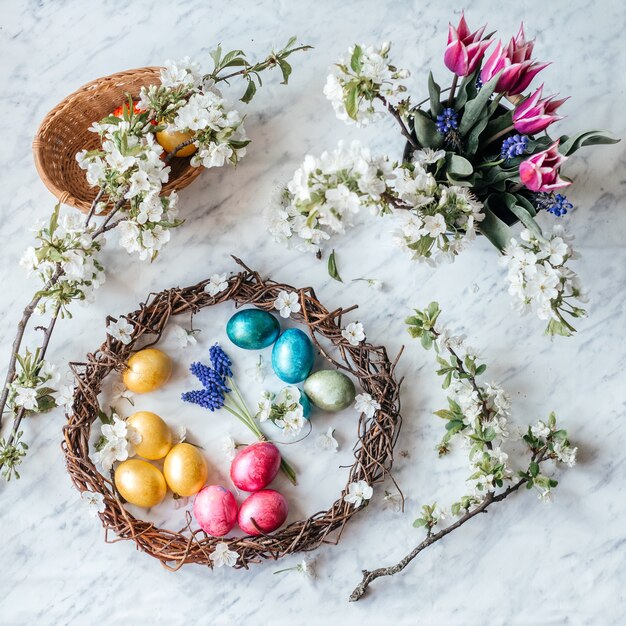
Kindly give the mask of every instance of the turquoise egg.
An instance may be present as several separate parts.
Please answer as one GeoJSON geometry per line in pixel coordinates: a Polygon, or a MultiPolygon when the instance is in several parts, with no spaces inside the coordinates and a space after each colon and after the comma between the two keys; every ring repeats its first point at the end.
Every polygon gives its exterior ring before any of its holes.
{"type": "Polygon", "coordinates": [[[300,403],[303,409],[303,415],[305,419],[309,419],[312,410],[311,403],[308,397],[304,391],[300,390],[300,403]]]}
{"type": "Polygon", "coordinates": [[[280,325],[278,321],[274,316],[267,312],[259,309],[252,308],[239,311],[232,316],[229,320],[226,327],[227,336],[234,345],[247,350],[259,350],[267,347],[276,341],[280,333],[280,325]]]}
{"type": "Polygon", "coordinates": [[[313,366],[315,356],[312,342],[306,334],[299,329],[289,328],[282,333],[274,345],[272,353],[272,366],[275,373],[282,381],[292,384],[298,383],[306,379],[310,373],[313,366]]]}
{"type": "Polygon", "coordinates": [[[304,384],[304,391],[314,405],[326,411],[335,412],[340,411],[350,406],[355,401],[355,388],[351,379],[340,371],[334,370],[319,370],[308,377],[304,384]]]}

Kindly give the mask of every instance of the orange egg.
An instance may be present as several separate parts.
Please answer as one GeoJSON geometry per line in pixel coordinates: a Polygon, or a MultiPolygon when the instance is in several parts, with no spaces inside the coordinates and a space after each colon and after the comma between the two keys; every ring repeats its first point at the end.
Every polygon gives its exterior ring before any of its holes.
{"type": "MultiPolygon", "coordinates": [[[[164,149],[168,153],[173,152],[177,146],[193,138],[195,133],[191,132],[182,132],[166,129],[156,132],[156,140],[164,149]]],[[[179,158],[193,155],[197,149],[193,143],[177,151],[173,156],[179,158]]]]}
{"type": "Polygon", "coordinates": [[[152,348],[148,348],[137,352],[130,357],[127,362],[127,368],[123,373],[123,381],[127,388],[136,393],[146,393],[157,389],[167,382],[172,372],[172,362],[168,355],[158,349],[152,348]]]}

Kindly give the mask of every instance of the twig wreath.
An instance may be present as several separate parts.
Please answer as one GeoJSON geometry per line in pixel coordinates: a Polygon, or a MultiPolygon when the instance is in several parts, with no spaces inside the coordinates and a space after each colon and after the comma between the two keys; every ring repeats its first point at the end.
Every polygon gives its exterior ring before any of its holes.
{"type": "Polygon", "coordinates": [[[99,515],[104,527],[106,541],[133,540],[139,549],[160,560],[166,568],[174,571],[188,563],[197,563],[213,568],[211,555],[218,543],[226,543],[238,556],[235,568],[246,568],[265,559],[277,559],[296,552],[313,550],[323,543],[337,543],[348,520],[363,507],[354,507],[343,499],[351,482],[363,480],[372,486],[390,475],[394,447],[401,424],[399,390],[402,381],[395,378],[395,367],[400,354],[391,362],[384,347],[363,342],[355,346],[342,336],[341,316],[357,307],[328,311],[318,300],[312,287],[298,289],[266,279],[235,258],[243,270],[228,279],[228,288],[213,296],[204,291],[209,279],[185,288],[174,288],[150,295],[140,308],[124,317],[134,327],[131,343],[125,344],[109,335],[96,352],[87,355],[86,362],[70,364],[77,381],[71,413],[65,426],[63,447],[68,471],[77,490],[103,494],[105,507],[99,515]],[[191,531],[189,517],[186,526],[178,532],[160,528],[151,523],[136,518],[126,510],[112,480],[99,472],[89,457],[89,434],[99,411],[98,395],[103,381],[112,371],[121,369],[138,344],[142,347],[157,344],[171,317],[187,313],[195,314],[201,309],[231,300],[237,306],[250,305],[269,312],[281,290],[297,292],[302,310],[292,317],[307,327],[315,346],[330,363],[358,379],[363,389],[379,403],[380,407],[371,418],[361,413],[358,424],[357,441],[354,447],[355,462],[350,469],[346,488],[328,510],[317,512],[307,519],[294,522],[271,535],[236,538],[213,538],[201,530],[191,531]],[[335,348],[334,357],[323,344],[323,339],[335,348]],[[339,535],[329,540],[329,535],[338,529],[339,535]],[[116,535],[117,539],[109,539],[109,530],[116,535]]]}

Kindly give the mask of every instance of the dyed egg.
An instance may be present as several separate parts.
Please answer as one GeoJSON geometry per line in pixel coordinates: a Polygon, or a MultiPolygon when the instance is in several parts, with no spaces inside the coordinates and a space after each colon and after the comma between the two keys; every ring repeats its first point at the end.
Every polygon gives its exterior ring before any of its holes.
{"type": "Polygon", "coordinates": [[[161,417],[154,413],[147,411],[140,411],[133,414],[126,420],[127,426],[132,428],[138,436],[137,440],[134,444],[135,452],[140,456],[150,460],[156,460],[165,457],[172,447],[172,435],[168,426],[161,417]]]}
{"type": "Polygon", "coordinates": [[[259,350],[267,347],[274,343],[280,334],[280,325],[278,321],[274,316],[267,312],[259,309],[245,309],[234,314],[229,320],[226,327],[226,331],[230,341],[240,348],[248,350],[259,350]]]}
{"type": "Polygon", "coordinates": [[[115,471],[114,478],[116,487],[121,495],[127,502],[141,507],[148,508],[155,506],[162,502],[165,497],[167,490],[165,478],[159,469],[146,461],[137,459],[129,459],[119,464],[115,471]]]}
{"type": "Polygon", "coordinates": [[[355,388],[351,379],[340,371],[334,370],[319,370],[308,377],[304,384],[304,391],[314,405],[325,411],[336,412],[345,409],[353,403],[355,398],[355,388]]]}
{"type": "Polygon", "coordinates": [[[154,348],[149,348],[138,351],[127,360],[127,368],[123,373],[123,381],[127,388],[136,393],[144,393],[153,391],[165,384],[171,375],[172,369],[172,362],[166,353],[154,348]]]}
{"type": "Polygon", "coordinates": [[[267,489],[251,494],[241,505],[238,516],[238,523],[242,531],[249,535],[256,536],[272,532],[280,527],[286,520],[288,513],[288,506],[287,502],[283,496],[275,490],[267,489]]]}
{"type": "Polygon", "coordinates": [[[237,521],[238,509],[237,503],[232,493],[224,487],[215,485],[204,487],[196,496],[194,502],[193,509],[194,515],[200,526],[207,534],[216,537],[222,537],[231,531],[237,521]]]}
{"type": "Polygon", "coordinates": [[[274,345],[272,353],[272,367],[277,376],[283,381],[292,384],[305,380],[310,373],[314,363],[315,356],[312,342],[304,332],[298,329],[289,328],[282,333],[274,345]]]}
{"type": "Polygon", "coordinates": [[[280,453],[275,445],[269,442],[260,442],[247,446],[239,451],[231,464],[230,475],[234,485],[242,491],[253,492],[262,489],[272,482],[280,469],[281,459],[280,453]]]}
{"type": "Polygon", "coordinates": [[[167,484],[174,493],[183,497],[193,495],[200,491],[207,481],[208,475],[208,464],[198,448],[188,443],[178,443],[172,448],[165,458],[163,471],[167,484]]]}
{"type": "Polygon", "coordinates": [[[303,415],[305,419],[309,419],[312,410],[311,406],[311,402],[310,400],[304,391],[300,390],[300,397],[299,401],[302,406],[303,410],[303,415]]]}

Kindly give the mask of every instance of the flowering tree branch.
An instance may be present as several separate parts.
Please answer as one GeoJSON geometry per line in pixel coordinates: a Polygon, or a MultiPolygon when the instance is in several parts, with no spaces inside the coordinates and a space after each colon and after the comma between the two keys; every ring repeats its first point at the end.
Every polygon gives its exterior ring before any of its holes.
{"type": "MultiPolygon", "coordinates": [[[[196,152],[191,160],[193,166],[218,167],[228,162],[235,164],[245,155],[246,138],[241,114],[233,109],[215,88],[215,83],[227,77],[218,75],[225,67],[244,66],[249,84],[253,74],[260,83],[258,73],[276,63],[281,66],[285,84],[291,69],[284,58],[309,46],[295,46],[295,37],[280,51],[259,64],[249,65],[242,50],[229,52],[222,59],[221,50],[212,54],[215,64],[213,81],[200,74],[198,66],[187,59],[177,65],[168,61],[161,72],[160,84],[143,87],[137,104],[129,95],[128,103],[92,126],[90,130],[99,135],[101,147],[95,150],[82,150],[76,157],[80,167],[86,170],[87,182],[98,190],[85,219],[75,214],[61,216],[59,204],[55,208],[48,224],[37,232],[37,246],[28,247],[20,263],[41,280],[41,286],[26,307],[18,324],[0,400],[0,417],[7,411],[13,415],[13,426],[7,439],[0,438],[0,470],[4,478],[19,477],[17,469],[28,447],[20,438],[22,420],[29,415],[49,411],[72,393],[55,389],[60,377],[52,364],[44,360],[58,317],[72,317],[69,308],[73,301],[88,301],[104,279],[104,268],[97,258],[103,244],[103,233],[116,229],[120,234],[120,244],[130,253],[138,253],[140,258],[154,260],[170,237],[170,230],[183,224],[177,217],[177,194],[162,195],[162,188],[169,178],[169,160],[180,150],[193,144],[196,152]],[[41,344],[34,351],[22,350],[24,335],[34,313],[50,315],[41,344]],[[188,136],[163,160],[157,132],[170,130],[188,136]],[[92,223],[95,215],[104,217],[97,228],[92,223]]],[[[248,102],[254,94],[249,85],[243,100],[248,102]]]]}
{"type": "Polygon", "coordinates": [[[426,530],[426,538],[395,565],[362,571],[363,577],[350,596],[350,601],[358,601],[376,578],[394,575],[402,571],[424,550],[488,509],[492,504],[503,501],[524,486],[528,489],[536,488],[542,501],[548,499],[557,484],[556,480],[542,473],[542,465],[549,459],[571,465],[575,464],[576,448],[571,447],[566,431],[557,429],[555,415],[551,414],[547,422],[540,421],[529,427],[523,439],[528,451],[528,458],[521,463],[527,468],[514,472],[508,463],[508,455],[500,448],[509,437],[507,428],[509,401],[503,390],[494,384],[481,384],[477,378],[486,371],[486,364],[479,364],[472,351],[464,347],[462,338],[452,335],[437,322],[440,312],[437,303],[431,303],[428,308],[407,319],[410,335],[419,338],[424,349],[435,348],[439,367],[437,373],[444,378],[442,388],[451,390],[448,400],[448,407],[434,413],[446,421],[446,432],[438,447],[439,455],[448,454],[452,440],[463,438],[469,445],[469,460],[472,473],[466,482],[473,491],[462,496],[447,509],[440,508],[436,503],[423,506],[421,515],[412,525],[426,530]],[[447,516],[458,517],[455,521],[438,530],[447,516]]]}

